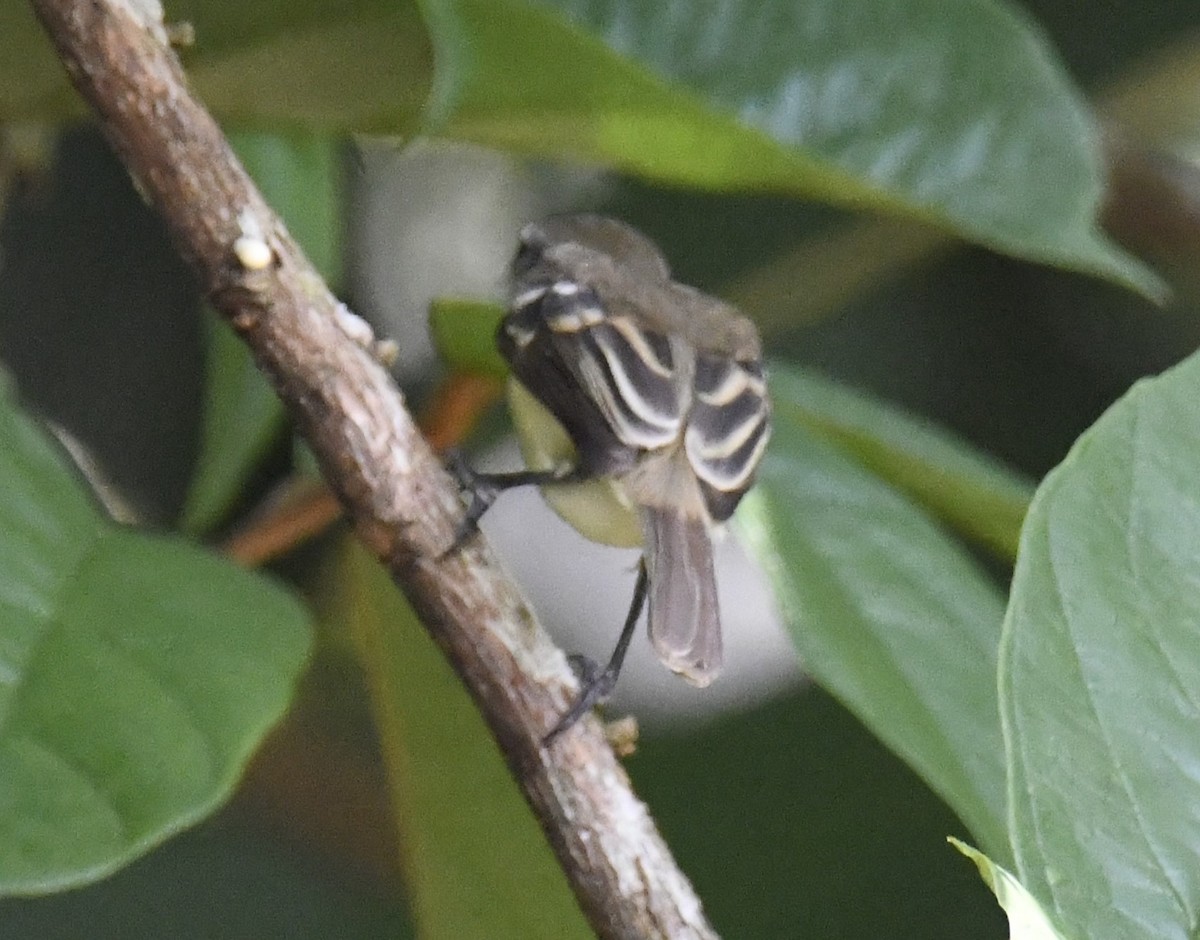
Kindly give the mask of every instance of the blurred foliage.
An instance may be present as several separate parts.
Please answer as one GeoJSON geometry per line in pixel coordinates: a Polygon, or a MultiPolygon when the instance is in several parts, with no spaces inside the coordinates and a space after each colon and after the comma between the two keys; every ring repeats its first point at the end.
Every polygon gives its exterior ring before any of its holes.
{"type": "Polygon", "coordinates": [[[993,891],[999,904],[1004,908],[1009,918],[1010,936],[1024,940],[1064,940],[1036,900],[1011,873],[977,850],[952,837],[948,840],[968,858],[975,863],[983,879],[993,891]]]}
{"type": "MultiPolygon", "coordinates": [[[[629,767],[719,929],[734,937],[1003,936],[1003,914],[943,837],[958,835],[1013,872],[1005,897],[1020,899],[1023,884],[1068,937],[1186,936],[1200,891],[1189,862],[1199,852],[1195,619],[1196,361],[1129,390],[1138,377],[1173,366],[1196,348],[1198,279],[1181,276],[1165,312],[1126,288],[1161,297],[1162,281],[1104,234],[1097,220],[1105,200],[1101,122],[1115,116],[1135,130],[1134,144],[1185,153],[1200,136],[1200,11],[1191,0],[1097,5],[989,0],[791,0],[299,2],[192,0],[168,4],[168,17],[194,23],[198,41],[181,54],[196,88],[232,132],[242,157],[327,276],[341,280],[345,133],[432,134],[553,160],[618,169],[595,207],[628,219],[660,243],[681,280],[731,296],[762,324],[773,357],[779,431],[759,489],[741,520],[773,578],[798,648],[829,694],[813,688],[707,726],[647,739],[629,767]],[[1030,485],[1061,461],[1036,493],[1018,546],[1030,485]],[[1001,615],[1014,554],[1011,607],[1001,615]]],[[[141,689],[78,636],[105,623],[119,645],[179,655],[204,636],[179,671],[245,718],[261,698],[215,788],[183,805],[150,797],[167,761],[179,796],[199,780],[156,735],[178,726],[143,706],[145,758],[97,781],[116,786],[145,824],[98,865],[88,838],[52,840],[55,857],[8,840],[0,863],[76,865],[71,881],[94,879],[147,852],[113,878],[55,898],[0,901],[4,936],[409,936],[411,920],[423,936],[550,936],[580,929],[561,882],[472,710],[366,563],[330,539],[295,555],[285,573],[328,619],[300,710],[348,751],[326,760],[313,732],[248,787],[276,813],[233,813],[156,849],[167,835],[211,812],[285,698],[297,648],[266,642],[252,596],[297,613],[263,578],[235,575],[195,546],[118,530],[98,515],[60,457],[22,466],[6,438],[12,473],[0,498],[0,666],[26,697],[0,698],[0,763],[36,757],[18,719],[40,700],[43,742],[70,729],[86,758],[121,738],[99,719],[141,689]],[[262,779],[360,786],[372,799],[294,804],[262,779]],[[400,858],[384,892],[358,873],[378,830],[400,858]],[[31,622],[64,649],[48,666],[84,661],[76,678],[28,658],[31,622]],[[86,586],[82,617],[46,586],[47,571],[86,586]],[[157,578],[196,616],[187,628],[165,613],[157,578]],[[54,489],[76,508],[67,526],[42,497],[54,489]]],[[[27,409],[79,440],[105,472],[86,483],[124,495],[144,524],[202,534],[235,526],[294,468],[281,413],[241,347],[212,323],[159,225],[93,133],[56,124],[83,114],[25,4],[0,4],[1,356],[27,409]]],[[[450,362],[494,372],[487,305],[442,304],[433,327],[450,362]]],[[[0,822],[28,823],[40,773],[0,780],[0,822]]],[[[1150,216],[1181,272],[1194,267],[1195,246],[1150,216]]],[[[50,454],[44,434],[13,413],[20,439],[50,454]]]]}
{"type": "Polygon", "coordinates": [[[1195,543],[1200,514],[1194,455],[1200,443],[1200,420],[1196,392],[1200,378],[1200,353],[1159,376],[1141,381],[1080,437],[1063,462],[1047,476],[1032,504],[1023,534],[1001,644],[1000,701],[1009,754],[1010,836],[1019,872],[1058,923],[1083,936],[1182,936],[1192,930],[1191,901],[1200,889],[1190,863],[1200,832],[1200,816],[1194,808],[1200,791],[1200,750],[1195,732],[1200,665],[1194,642],[1200,607],[1193,588],[1200,573],[1195,543]],[[1075,825],[1076,820],[1103,820],[1103,825],[1075,825]]]}
{"type": "Polygon", "coordinates": [[[6,936],[17,938],[64,938],[86,936],[95,940],[127,940],[132,937],[173,937],[182,940],[210,940],[214,938],[287,937],[296,940],[370,940],[381,937],[402,940],[415,936],[401,906],[364,886],[349,883],[344,874],[318,856],[301,852],[261,833],[243,812],[232,810],[177,838],[107,880],[75,891],[38,899],[8,899],[0,901],[0,920],[6,936]]]}
{"type": "Polygon", "coordinates": [[[0,620],[4,625],[4,680],[0,693],[0,895],[42,894],[85,884],[114,871],[215,808],[229,796],[261,738],[287,708],[310,645],[305,611],[288,592],[180,539],[138,533],[104,520],[60,453],[6,395],[0,399],[0,488],[7,496],[0,511],[0,620]]]}
{"type": "Polygon", "coordinates": [[[363,667],[388,779],[392,807],[403,836],[401,854],[416,927],[423,938],[502,937],[554,940],[588,936],[590,932],[534,817],[511,780],[498,749],[464,689],[382,567],[359,545],[346,538],[330,554],[319,582],[322,617],[329,630],[346,633],[363,667]]]}

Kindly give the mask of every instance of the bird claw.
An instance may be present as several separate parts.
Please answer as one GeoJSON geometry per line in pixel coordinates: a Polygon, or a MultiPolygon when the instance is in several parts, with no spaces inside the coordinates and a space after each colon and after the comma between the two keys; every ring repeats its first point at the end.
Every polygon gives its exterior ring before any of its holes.
{"type": "Polygon", "coordinates": [[[579,654],[571,654],[567,660],[580,680],[581,690],[575,701],[543,739],[543,746],[547,747],[557,738],[577,723],[581,718],[595,707],[605,703],[615,687],[618,671],[609,667],[601,668],[594,660],[579,654]]]}

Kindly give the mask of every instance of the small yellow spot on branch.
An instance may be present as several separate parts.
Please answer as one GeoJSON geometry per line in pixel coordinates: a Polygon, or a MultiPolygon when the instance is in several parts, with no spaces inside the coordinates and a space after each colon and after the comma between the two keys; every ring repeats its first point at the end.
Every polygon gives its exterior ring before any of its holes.
{"type": "Polygon", "coordinates": [[[273,255],[269,246],[262,239],[245,236],[240,236],[233,245],[235,255],[242,266],[251,271],[258,271],[266,269],[271,263],[273,255]]]}
{"type": "Polygon", "coordinates": [[[239,213],[238,222],[241,233],[233,245],[233,251],[240,264],[248,271],[260,271],[269,267],[273,260],[273,252],[265,239],[259,222],[248,208],[239,213]]]}
{"type": "Polygon", "coordinates": [[[194,25],[188,21],[181,21],[176,23],[170,23],[165,26],[168,41],[171,46],[178,49],[191,48],[196,42],[196,31],[194,25]]]}
{"type": "Polygon", "coordinates": [[[639,734],[639,729],[636,719],[632,716],[627,716],[605,724],[604,729],[606,738],[618,756],[623,758],[631,756],[636,750],[639,734]]]}

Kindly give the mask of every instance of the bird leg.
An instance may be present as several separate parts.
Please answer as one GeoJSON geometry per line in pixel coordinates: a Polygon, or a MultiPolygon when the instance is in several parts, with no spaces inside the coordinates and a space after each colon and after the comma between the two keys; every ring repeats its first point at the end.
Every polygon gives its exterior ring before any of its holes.
{"type": "Polygon", "coordinates": [[[570,728],[596,705],[603,704],[614,689],[627,652],[648,595],[649,577],[644,555],[639,562],[637,579],[631,604],[626,620],[616,646],[606,666],[601,669],[599,664],[587,657],[577,654],[570,655],[569,660],[579,677],[581,686],[580,694],[572,705],[543,739],[543,746],[547,747],[559,736],[570,728]]]}

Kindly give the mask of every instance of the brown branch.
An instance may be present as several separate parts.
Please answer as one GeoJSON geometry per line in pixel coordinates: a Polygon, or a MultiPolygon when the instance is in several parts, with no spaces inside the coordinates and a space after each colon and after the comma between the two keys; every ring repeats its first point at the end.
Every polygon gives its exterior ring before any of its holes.
{"type": "Polygon", "coordinates": [[[416,429],[388,375],[346,326],[353,325],[239,165],[215,122],[192,96],[150,0],[32,0],[77,88],[97,111],[110,141],[140,189],[166,220],[179,249],[196,270],[209,298],[244,338],[308,441],[366,545],[386,564],[479,705],[558,857],[593,928],[603,937],[713,937],[695,896],[593,719],[545,750],[539,740],[569,701],[574,684],[564,659],[536,624],[511,583],[499,573],[486,546],[478,545],[445,560],[438,560],[462,511],[456,488],[416,429]]]}

